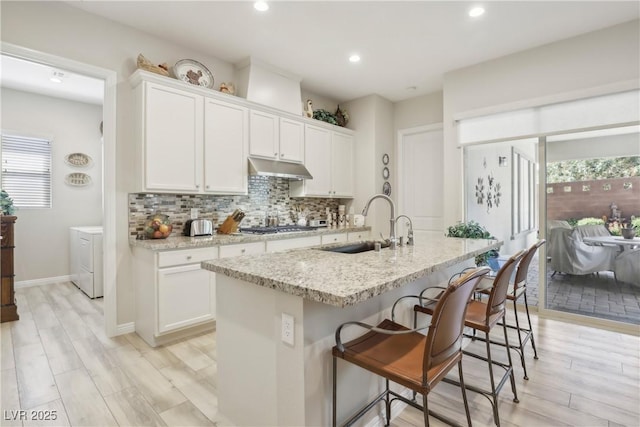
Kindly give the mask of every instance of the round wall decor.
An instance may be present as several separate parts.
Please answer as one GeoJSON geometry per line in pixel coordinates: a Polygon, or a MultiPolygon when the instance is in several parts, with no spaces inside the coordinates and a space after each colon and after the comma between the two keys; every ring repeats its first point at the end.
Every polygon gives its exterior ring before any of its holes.
{"type": "Polygon", "coordinates": [[[386,165],[389,163],[389,155],[385,153],[384,155],[383,153],[382,160],[383,164],[386,165]]]}
{"type": "Polygon", "coordinates": [[[382,171],[382,175],[385,180],[388,180],[390,175],[390,172],[388,168],[386,167],[384,167],[382,171]]]}
{"type": "Polygon", "coordinates": [[[391,194],[391,187],[389,182],[384,182],[383,187],[383,191],[382,189],[384,195],[390,196],[391,194]]]}

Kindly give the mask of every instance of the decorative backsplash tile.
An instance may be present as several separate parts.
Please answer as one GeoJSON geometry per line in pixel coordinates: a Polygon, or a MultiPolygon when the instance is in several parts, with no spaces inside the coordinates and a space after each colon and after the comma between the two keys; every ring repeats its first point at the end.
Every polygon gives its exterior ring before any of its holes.
{"type": "Polygon", "coordinates": [[[190,218],[191,208],[196,208],[200,211],[198,217],[212,220],[215,228],[221,224],[228,215],[238,208],[243,210],[246,215],[241,225],[246,227],[251,226],[263,226],[266,213],[278,212],[280,224],[293,224],[295,219],[293,212],[294,206],[306,209],[309,213],[309,218],[325,218],[325,208],[330,208],[332,212],[338,212],[339,199],[305,198],[290,198],[289,193],[289,179],[260,176],[249,176],[248,189],[248,195],[242,196],[133,193],[129,195],[129,235],[136,235],[142,232],[144,224],[148,216],[155,213],[168,214],[173,225],[173,234],[181,234],[186,220],[190,218]]]}

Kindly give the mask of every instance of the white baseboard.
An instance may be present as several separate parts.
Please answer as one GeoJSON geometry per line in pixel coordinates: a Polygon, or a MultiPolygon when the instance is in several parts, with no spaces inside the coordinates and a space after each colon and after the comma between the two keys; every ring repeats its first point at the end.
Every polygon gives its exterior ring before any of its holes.
{"type": "Polygon", "coordinates": [[[121,335],[130,333],[135,332],[135,322],[130,322],[122,324],[118,324],[116,330],[116,335],[121,335]]]}
{"type": "Polygon", "coordinates": [[[68,275],[64,276],[52,277],[46,278],[36,279],[21,281],[17,281],[13,284],[15,289],[31,287],[36,286],[47,285],[51,285],[57,283],[63,282],[67,282],[71,280],[71,277],[68,275]]]}

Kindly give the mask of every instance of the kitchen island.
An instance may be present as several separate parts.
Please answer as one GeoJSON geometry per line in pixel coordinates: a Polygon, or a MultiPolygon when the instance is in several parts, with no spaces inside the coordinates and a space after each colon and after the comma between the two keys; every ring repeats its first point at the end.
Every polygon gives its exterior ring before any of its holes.
{"type": "MultiPolygon", "coordinates": [[[[473,264],[472,260],[477,255],[499,247],[503,243],[493,240],[459,239],[442,237],[410,246],[351,254],[336,253],[316,248],[300,249],[284,252],[205,261],[201,267],[216,273],[218,392],[219,412],[237,426],[275,425],[280,426],[325,426],[331,424],[331,348],[335,344],[334,331],[342,322],[357,320],[375,324],[389,316],[392,303],[402,295],[415,294],[426,287],[445,282],[451,274],[473,264]],[[294,326],[291,332],[282,329],[283,314],[293,317],[294,326]],[[293,344],[284,342],[291,335],[293,344]]],[[[372,395],[379,392],[382,383],[356,367],[339,363],[339,400],[338,421],[345,420],[372,395]]],[[[342,334],[345,340],[364,331],[353,328],[342,334]]],[[[408,325],[411,315],[407,307],[399,321],[408,325]]]]}

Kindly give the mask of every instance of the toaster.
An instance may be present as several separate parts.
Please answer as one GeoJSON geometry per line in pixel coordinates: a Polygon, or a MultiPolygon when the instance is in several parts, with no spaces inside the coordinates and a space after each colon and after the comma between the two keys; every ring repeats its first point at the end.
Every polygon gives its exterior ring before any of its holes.
{"type": "Polygon", "coordinates": [[[183,233],[186,236],[192,236],[190,237],[199,236],[209,236],[213,234],[213,226],[211,220],[203,219],[191,219],[186,221],[184,226],[183,233]]]}

